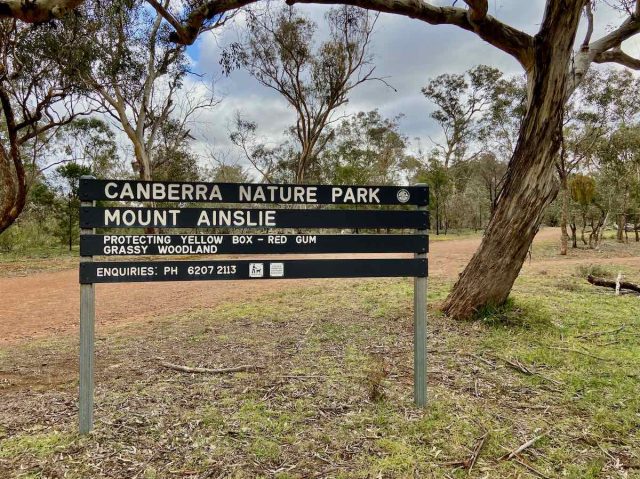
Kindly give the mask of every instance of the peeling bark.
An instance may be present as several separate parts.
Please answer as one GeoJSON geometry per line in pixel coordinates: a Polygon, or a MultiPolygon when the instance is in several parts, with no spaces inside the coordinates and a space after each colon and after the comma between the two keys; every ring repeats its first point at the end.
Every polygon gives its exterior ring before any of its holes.
{"type": "Polygon", "coordinates": [[[568,240],[569,236],[567,228],[568,228],[569,204],[569,194],[567,182],[566,178],[561,178],[561,198],[562,202],[561,207],[561,219],[560,223],[561,231],[561,238],[560,255],[567,255],[568,251],[568,240]]]}
{"type": "Polygon", "coordinates": [[[484,307],[501,305],[505,302],[526,258],[531,243],[538,230],[545,207],[556,197],[558,186],[554,166],[560,146],[562,122],[562,112],[567,98],[566,94],[570,75],[568,66],[584,0],[568,0],[555,2],[548,2],[542,27],[535,39],[535,66],[529,74],[529,102],[517,145],[511,160],[500,197],[480,247],[458,280],[443,307],[445,313],[455,318],[470,318],[484,307]]]}
{"type": "Polygon", "coordinates": [[[13,224],[25,207],[27,195],[26,174],[20,155],[18,132],[12,106],[8,94],[0,88],[0,103],[5,120],[9,146],[8,150],[4,145],[0,145],[0,172],[2,176],[3,194],[0,200],[0,233],[4,232],[7,228],[13,224]]]}

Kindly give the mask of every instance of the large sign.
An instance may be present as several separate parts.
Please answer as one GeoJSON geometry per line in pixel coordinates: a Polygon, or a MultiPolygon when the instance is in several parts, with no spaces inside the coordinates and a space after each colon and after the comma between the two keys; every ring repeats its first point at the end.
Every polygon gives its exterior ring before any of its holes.
{"type": "Polygon", "coordinates": [[[148,227],[171,228],[310,228],[349,228],[428,229],[428,213],[424,211],[335,210],[267,209],[191,208],[89,207],[82,207],[80,211],[80,224],[82,228],[104,227],[115,228],[148,227]]]}
{"type": "Polygon", "coordinates": [[[84,176],[79,183],[81,237],[80,242],[80,359],[79,404],[80,432],[86,435],[93,427],[93,382],[95,307],[95,283],[240,280],[278,280],[315,278],[414,277],[414,394],[416,405],[423,407],[426,403],[426,289],[429,216],[427,210],[429,189],[425,186],[307,185],[156,182],[117,180],[97,180],[84,176]],[[95,261],[95,257],[136,256],[171,256],[173,260],[95,261]],[[304,258],[276,257],[282,254],[318,254],[356,253],[358,257],[304,258]],[[160,228],[159,234],[116,234],[126,228],[160,228]],[[271,255],[255,259],[222,259],[219,255],[271,255]],[[376,253],[413,255],[413,257],[361,257],[376,253]],[[365,230],[365,234],[342,234],[344,229],[365,230]],[[176,256],[188,256],[189,260],[176,260],[176,256]],[[95,235],[95,228],[104,228],[100,235],[95,235]],[[191,256],[201,256],[201,260],[193,260],[191,256]],[[332,229],[337,230],[334,234],[325,234],[332,229]],[[96,207],[96,201],[107,202],[96,207]],[[397,206],[393,210],[382,206],[397,206]]]}
{"type": "Polygon", "coordinates": [[[80,284],[127,282],[205,281],[210,280],[328,278],[389,277],[425,277],[427,273],[427,259],[307,259],[303,260],[269,260],[193,261],[128,262],[94,262],[80,264],[80,284]]]}
{"type": "Polygon", "coordinates": [[[303,234],[195,234],[120,235],[83,235],[80,239],[80,255],[88,256],[165,255],[169,256],[182,255],[264,254],[303,253],[307,254],[324,253],[427,253],[428,240],[426,235],[378,234],[349,234],[345,235],[303,234]]]}
{"type": "Polygon", "coordinates": [[[427,186],[369,186],[261,184],[158,182],[118,180],[96,180],[82,179],[80,183],[80,200],[85,201],[103,200],[135,202],[177,202],[188,203],[195,202],[218,203],[322,204],[371,205],[405,205],[426,206],[428,201],[427,186]]]}

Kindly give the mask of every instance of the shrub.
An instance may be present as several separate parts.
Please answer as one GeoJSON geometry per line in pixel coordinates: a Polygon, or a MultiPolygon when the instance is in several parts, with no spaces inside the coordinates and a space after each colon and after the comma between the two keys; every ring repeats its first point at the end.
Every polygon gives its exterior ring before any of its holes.
{"type": "Polygon", "coordinates": [[[602,265],[596,264],[591,264],[587,265],[579,265],[576,269],[578,277],[585,278],[591,275],[597,277],[608,278],[612,278],[614,275],[614,273],[606,267],[602,265]]]}

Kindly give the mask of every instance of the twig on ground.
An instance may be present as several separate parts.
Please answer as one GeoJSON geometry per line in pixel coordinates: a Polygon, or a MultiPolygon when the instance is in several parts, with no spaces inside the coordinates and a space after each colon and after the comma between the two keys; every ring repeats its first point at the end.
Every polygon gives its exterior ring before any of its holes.
{"type": "Polygon", "coordinates": [[[527,375],[531,375],[534,373],[530,370],[524,365],[519,361],[516,358],[515,362],[499,356],[495,356],[497,357],[503,361],[508,365],[517,371],[527,375]]]}
{"type": "Polygon", "coordinates": [[[466,470],[470,473],[472,469],[476,463],[479,456],[484,446],[489,435],[488,430],[484,435],[477,440],[475,445],[472,451],[470,456],[466,459],[462,460],[451,461],[439,464],[442,466],[446,466],[450,467],[455,466],[456,469],[461,467],[466,470]]]}
{"type": "Polygon", "coordinates": [[[316,478],[319,478],[325,476],[326,476],[340,469],[336,465],[336,467],[332,467],[324,470],[317,473],[310,477],[316,478]]]}
{"type": "Polygon", "coordinates": [[[623,325],[619,327],[614,329],[602,331],[598,331],[587,334],[576,336],[577,338],[584,339],[610,334],[616,334],[624,330],[626,326],[627,325],[623,325]]]}
{"type": "Polygon", "coordinates": [[[216,369],[200,367],[192,367],[170,363],[162,360],[158,359],[160,365],[166,368],[182,372],[206,374],[228,374],[240,372],[254,372],[265,369],[265,367],[253,365],[244,365],[233,367],[216,369]]]}
{"type": "Polygon", "coordinates": [[[531,472],[540,477],[543,479],[551,479],[546,475],[534,468],[533,467],[522,460],[518,458],[514,458],[514,461],[524,467],[531,472]]]}
{"type": "Polygon", "coordinates": [[[486,364],[492,368],[495,369],[496,367],[496,365],[488,360],[480,356],[473,354],[468,354],[468,356],[473,358],[486,364]]]}
{"type": "Polygon", "coordinates": [[[501,460],[511,460],[519,454],[535,444],[537,442],[548,434],[549,430],[531,439],[520,446],[516,449],[504,455],[499,458],[501,460]]]}
{"type": "Polygon", "coordinates": [[[563,347],[559,347],[549,346],[550,349],[558,350],[562,351],[571,352],[589,357],[603,361],[608,362],[612,361],[611,360],[600,356],[594,355],[590,353],[576,349],[572,348],[563,347]]]}
{"type": "Polygon", "coordinates": [[[468,460],[467,467],[468,472],[470,473],[476,462],[484,446],[489,435],[489,431],[487,431],[478,441],[472,453],[472,454],[468,460]]]}
{"type": "Polygon", "coordinates": [[[562,383],[539,372],[540,371],[533,370],[523,364],[517,360],[514,362],[496,355],[497,358],[502,360],[508,365],[517,371],[527,375],[536,375],[547,381],[552,383],[556,385],[562,385],[562,383]]]}

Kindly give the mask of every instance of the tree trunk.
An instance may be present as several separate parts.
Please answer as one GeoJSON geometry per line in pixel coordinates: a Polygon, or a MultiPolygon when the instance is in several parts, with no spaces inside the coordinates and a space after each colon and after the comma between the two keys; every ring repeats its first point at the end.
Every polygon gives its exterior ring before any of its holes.
{"type": "Polygon", "coordinates": [[[17,169],[12,167],[12,163],[4,148],[0,147],[0,173],[2,184],[2,197],[0,197],[0,234],[10,227],[20,215],[25,207],[27,195],[26,180],[25,174],[20,161],[17,165],[17,169]],[[14,172],[15,169],[19,170],[14,172]]]}
{"type": "Polygon", "coordinates": [[[568,245],[568,239],[569,237],[567,227],[569,211],[569,194],[566,175],[561,178],[561,198],[562,202],[561,211],[561,219],[560,223],[561,231],[561,238],[560,255],[567,255],[568,245]]]}
{"type": "Polygon", "coordinates": [[[584,245],[586,245],[588,244],[585,237],[586,226],[587,226],[586,214],[583,211],[582,216],[582,220],[581,237],[581,241],[582,239],[584,245]]]}
{"type": "MultiPolygon", "coordinates": [[[[134,144],[134,150],[138,172],[139,179],[145,181],[152,181],[153,178],[151,160],[149,154],[145,149],[144,143],[140,140],[130,135],[130,138],[134,144]]],[[[160,231],[157,227],[149,226],[144,228],[145,234],[156,234],[160,231]]],[[[155,207],[156,203],[151,203],[150,206],[155,207]]]]}
{"type": "Polygon", "coordinates": [[[571,223],[569,224],[571,231],[572,244],[572,248],[575,249],[577,248],[577,226],[575,221],[575,217],[573,217],[571,223]]]}
{"type": "Polygon", "coordinates": [[[619,213],[618,218],[617,240],[620,243],[624,243],[624,233],[626,222],[626,215],[624,214],[620,214],[619,213]]]}
{"type": "Polygon", "coordinates": [[[10,227],[20,215],[25,207],[27,195],[26,175],[20,152],[15,118],[8,94],[3,89],[0,93],[0,102],[6,123],[7,148],[4,144],[0,144],[0,180],[2,184],[2,195],[0,199],[0,234],[10,227]]]}
{"type": "Polygon", "coordinates": [[[596,244],[596,248],[599,248],[603,240],[604,232],[605,231],[609,216],[609,211],[607,210],[601,227],[598,235],[596,244]]]}
{"type": "Polygon", "coordinates": [[[545,207],[557,196],[558,186],[555,171],[555,165],[560,145],[562,130],[562,114],[567,98],[570,59],[584,0],[548,1],[542,27],[535,39],[535,65],[528,75],[529,86],[527,111],[520,132],[517,144],[509,165],[495,211],[484,236],[481,245],[459,278],[443,307],[444,312],[454,318],[463,319],[472,317],[484,308],[498,306],[505,302],[526,258],[529,248],[538,229],[545,207]]]}

